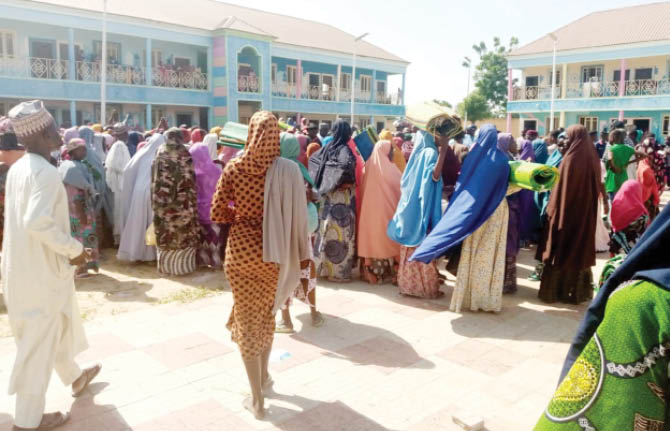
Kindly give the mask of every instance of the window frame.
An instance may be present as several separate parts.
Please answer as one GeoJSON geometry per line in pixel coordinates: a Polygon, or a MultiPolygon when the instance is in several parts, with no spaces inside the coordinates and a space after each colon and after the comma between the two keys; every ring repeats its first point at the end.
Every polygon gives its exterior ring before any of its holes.
{"type": "Polygon", "coordinates": [[[584,115],[586,116],[579,116],[578,120],[579,124],[583,125],[587,130],[589,132],[595,131],[599,131],[599,117],[595,116],[588,116],[584,115]]]}
{"type": "Polygon", "coordinates": [[[368,75],[362,74],[360,75],[359,84],[359,89],[361,93],[371,93],[372,91],[372,75],[368,75]],[[367,90],[364,90],[363,86],[364,80],[367,84],[367,90]]]}
{"type": "Polygon", "coordinates": [[[666,136],[670,135],[670,115],[663,115],[661,118],[661,125],[662,135],[666,136]]]}
{"type": "Polygon", "coordinates": [[[591,69],[600,70],[600,73],[595,76],[598,76],[599,78],[600,79],[594,82],[600,82],[600,83],[604,82],[604,73],[605,69],[603,65],[602,64],[600,65],[590,65],[582,66],[580,71],[580,75],[581,83],[583,84],[587,84],[595,81],[587,81],[583,78],[585,78],[585,71],[591,69]]]}
{"type": "Polygon", "coordinates": [[[7,29],[0,29],[0,58],[7,59],[13,59],[17,57],[17,33],[15,30],[7,29]],[[7,44],[5,39],[7,35],[11,36],[12,44],[12,55],[7,54],[7,44]]]}
{"type": "Polygon", "coordinates": [[[351,75],[353,74],[346,72],[342,72],[340,78],[340,88],[341,90],[350,91],[352,87],[351,75]],[[349,85],[345,86],[345,81],[349,85]],[[347,81],[345,77],[349,79],[347,81]]]}
{"type": "Polygon", "coordinates": [[[292,85],[297,85],[297,65],[287,65],[286,68],[286,80],[287,84],[292,85]]]}

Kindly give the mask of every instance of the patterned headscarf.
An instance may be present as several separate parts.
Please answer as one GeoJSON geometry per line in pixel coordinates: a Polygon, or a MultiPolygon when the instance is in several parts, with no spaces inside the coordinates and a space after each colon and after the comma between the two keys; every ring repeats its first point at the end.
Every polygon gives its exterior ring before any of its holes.
{"type": "Polygon", "coordinates": [[[250,121],[249,128],[248,137],[244,152],[242,156],[230,162],[235,164],[242,172],[252,175],[264,175],[276,158],[280,156],[280,140],[278,122],[275,116],[271,112],[265,111],[259,111],[253,115],[250,121]]]}

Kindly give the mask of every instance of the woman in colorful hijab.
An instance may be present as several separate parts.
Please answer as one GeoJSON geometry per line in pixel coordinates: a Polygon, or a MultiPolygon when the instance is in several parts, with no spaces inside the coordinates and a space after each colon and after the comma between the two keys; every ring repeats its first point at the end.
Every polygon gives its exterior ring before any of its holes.
{"type": "Polygon", "coordinates": [[[536,138],[538,139],[533,140],[532,144],[535,160],[536,163],[540,163],[545,164],[549,156],[547,145],[544,139],[540,138],[536,138]]]}
{"type": "Polygon", "coordinates": [[[370,158],[366,162],[361,194],[362,198],[362,203],[359,234],[358,239],[358,254],[361,259],[361,278],[371,284],[397,283],[397,263],[400,257],[400,245],[386,236],[386,229],[396,210],[400,196],[400,183],[402,175],[396,164],[391,159],[394,149],[390,140],[381,140],[375,146],[370,158]]]}
{"type": "Polygon", "coordinates": [[[639,161],[637,169],[637,179],[642,187],[642,199],[647,210],[649,216],[652,221],[659,212],[660,198],[659,189],[661,189],[657,181],[656,173],[654,169],[655,157],[655,150],[648,145],[641,145],[640,152],[647,156],[639,161]]]}
{"type": "Polygon", "coordinates": [[[211,221],[211,205],[218,181],[221,175],[221,168],[215,164],[211,158],[210,151],[207,145],[203,143],[196,143],[189,149],[193,162],[197,192],[197,200],[199,227],[199,244],[196,259],[198,266],[203,266],[221,270],[224,256],[229,225],[221,225],[211,221]]]}
{"type": "Polygon", "coordinates": [[[99,239],[96,231],[97,229],[96,210],[99,197],[94,185],[92,177],[88,168],[83,162],[86,156],[87,150],[84,140],[80,138],[72,138],[65,147],[70,159],[61,163],[59,170],[67,193],[70,216],[71,236],[82,243],[84,247],[92,250],[91,256],[88,262],[77,267],[76,278],[83,278],[89,275],[88,270],[99,272],[99,239]]]}
{"type": "Polygon", "coordinates": [[[402,153],[401,147],[397,144],[391,132],[387,130],[383,130],[379,135],[379,139],[382,141],[387,141],[391,142],[392,152],[391,150],[390,156],[392,157],[392,161],[396,166],[402,175],[406,167],[406,161],[402,153]]]}
{"type": "Polygon", "coordinates": [[[191,144],[194,144],[202,142],[205,136],[205,132],[204,131],[200,129],[196,129],[191,132],[191,144]]]}
{"type": "Polygon", "coordinates": [[[139,132],[131,131],[128,135],[127,147],[131,158],[136,154],[139,148],[139,144],[144,140],[143,136],[139,132]]]}
{"type": "Polygon", "coordinates": [[[400,293],[405,295],[426,298],[439,298],[444,294],[438,289],[441,283],[435,260],[428,259],[426,263],[409,261],[416,249],[439,222],[442,214],[441,203],[443,186],[441,174],[446,154],[444,147],[452,137],[463,131],[460,118],[439,105],[431,102],[427,102],[409,107],[407,116],[411,122],[419,128],[414,138],[412,154],[401,180],[401,197],[393,217],[388,225],[387,236],[400,245],[400,261],[398,273],[398,284],[400,293]]]}
{"type": "Polygon", "coordinates": [[[208,149],[211,161],[218,160],[218,135],[210,133],[205,136],[203,142],[208,149]]]}
{"type": "Polygon", "coordinates": [[[645,231],[650,219],[648,211],[643,202],[643,187],[637,180],[628,180],[620,188],[612,202],[610,217],[612,229],[610,236],[609,250],[612,256],[620,254],[627,255],[645,231]]]}
{"type": "Polygon", "coordinates": [[[670,360],[668,355],[670,314],[670,270],[668,266],[667,251],[670,247],[670,208],[666,207],[647,230],[619,267],[607,280],[590,305],[573,341],[562,370],[560,385],[534,430],[539,431],[563,431],[579,429],[618,430],[661,430],[667,427],[668,407],[666,401],[670,360]]]}
{"type": "MultiPolygon", "coordinates": [[[[520,207],[521,223],[520,240],[526,245],[531,242],[537,242],[540,231],[540,221],[539,210],[536,206],[534,192],[529,190],[520,190],[518,199],[520,207]]],[[[535,152],[533,146],[533,142],[537,137],[537,132],[533,130],[528,130],[525,134],[525,139],[523,140],[519,159],[523,161],[535,163],[536,159],[535,152]]]]}
{"type": "Polygon", "coordinates": [[[318,143],[314,143],[310,144],[308,136],[298,133],[300,134],[295,134],[296,138],[299,143],[300,152],[298,158],[299,161],[306,167],[308,167],[308,162],[310,155],[307,154],[308,147],[312,147],[312,154],[322,147],[318,143]]]}
{"type": "Polygon", "coordinates": [[[192,157],[182,142],[182,134],[178,128],[171,128],[166,133],[166,143],[160,147],[152,164],[152,181],[151,185],[152,207],[154,213],[153,222],[156,236],[157,256],[157,266],[159,273],[174,276],[190,274],[196,270],[196,256],[199,239],[198,208],[196,181],[192,157]]]}
{"type": "MultiPolygon", "coordinates": [[[[290,312],[290,307],[293,298],[299,299],[310,307],[312,326],[319,327],[323,325],[324,321],[323,316],[317,311],[315,290],[317,282],[316,269],[314,260],[312,247],[310,247],[310,259],[306,267],[301,269],[300,284],[294,291],[291,296],[281,308],[282,319],[276,328],[276,333],[294,333],[290,312]]],[[[318,216],[316,207],[312,201],[312,188],[314,184],[307,169],[298,159],[301,149],[299,142],[295,134],[287,133],[281,133],[280,138],[280,153],[281,157],[292,161],[300,168],[308,198],[308,211],[310,246],[314,239],[313,235],[318,228],[318,216]]]]}
{"type": "Polygon", "coordinates": [[[264,261],[263,232],[266,177],[268,171],[280,154],[279,127],[274,115],[266,111],[258,111],[250,120],[248,138],[243,155],[227,163],[218,184],[212,203],[211,218],[214,223],[231,224],[225,259],[225,273],[233,292],[234,305],[227,326],[231,332],[232,340],[238,344],[246,369],[253,396],[245,400],[244,405],[259,419],[263,418],[264,406],[263,389],[269,389],[273,383],[268,373],[268,364],[273,341],[275,326],[274,308],[279,278],[279,267],[274,263],[264,261]]]}
{"type": "Polygon", "coordinates": [[[548,303],[560,302],[577,304],[589,300],[593,293],[593,279],[591,268],[595,263],[595,235],[597,218],[598,198],[603,198],[603,208],[608,212],[608,204],[601,181],[600,164],[595,150],[584,126],[574,125],[567,130],[567,148],[559,172],[560,176],[558,182],[552,191],[547,211],[548,219],[544,234],[545,240],[541,241],[537,254],[541,255],[544,265],[539,294],[541,300],[548,303]]]}
{"type": "Polygon", "coordinates": [[[349,145],[352,134],[351,128],[345,120],[338,120],[333,129],[334,142],[313,154],[309,161],[309,172],[314,181],[316,191],[321,197],[319,212],[320,229],[315,242],[315,252],[320,263],[317,272],[317,276],[327,278],[331,281],[350,282],[355,258],[357,205],[356,198],[356,169],[357,160],[349,145]]]}
{"type": "Polygon", "coordinates": [[[114,197],[106,182],[106,176],[103,161],[99,158],[98,154],[95,150],[94,142],[95,132],[89,127],[83,126],[79,128],[79,135],[86,143],[87,149],[86,158],[82,161],[89,169],[93,178],[96,190],[100,197],[98,205],[97,213],[99,217],[105,217],[99,220],[99,237],[102,239],[106,237],[104,233],[107,229],[111,230],[114,222],[114,197]]]}
{"type": "Polygon", "coordinates": [[[125,168],[130,160],[131,156],[128,145],[123,140],[118,140],[111,147],[106,157],[105,164],[106,182],[114,197],[114,212],[113,233],[115,246],[119,244],[123,220],[123,177],[125,168]]]}

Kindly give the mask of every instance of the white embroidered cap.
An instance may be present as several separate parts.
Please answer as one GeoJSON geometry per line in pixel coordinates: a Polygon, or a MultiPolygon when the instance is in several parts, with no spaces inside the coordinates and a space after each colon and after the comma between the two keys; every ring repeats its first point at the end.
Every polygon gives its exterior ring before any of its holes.
{"type": "Polygon", "coordinates": [[[14,132],[19,139],[33,135],[44,130],[54,122],[53,118],[44,106],[43,102],[39,100],[33,100],[35,101],[23,102],[11,109],[8,114],[14,132]]]}

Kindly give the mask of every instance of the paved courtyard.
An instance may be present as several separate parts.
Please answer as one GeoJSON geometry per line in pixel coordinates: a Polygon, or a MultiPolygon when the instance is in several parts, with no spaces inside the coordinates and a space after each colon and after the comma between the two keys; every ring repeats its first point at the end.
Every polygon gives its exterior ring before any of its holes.
{"type": "MultiPolygon", "coordinates": [[[[519,293],[505,297],[501,314],[448,312],[453,278],[449,281],[444,299],[430,301],[400,297],[393,286],[376,287],[361,283],[342,285],[320,283],[316,298],[327,323],[319,329],[311,327],[308,307],[298,303],[292,308],[297,332],[293,335],[276,335],[270,367],[275,381],[275,394],[266,398],[266,421],[256,421],[241,405],[249,390],[241,360],[225,326],[233,300],[221,273],[201,273],[185,279],[160,279],[150,266],[123,267],[115,263],[110,252],[102,276],[78,282],[78,295],[91,348],[79,357],[82,364],[101,360],[104,370],[85,396],[74,401],[55,375],[47,396],[47,410],[72,410],[72,422],[63,430],[146,431],[191,430],[282,430],[286,431],[365,430],[457,430],[451,419],[454,414],[483,417],[488,431],[530,430],[545,407],[555,387],[562,360],[586,306],[544,306],[537,299],[538,284],[525,279],[532,269],[532,251],[524,250],[519,263],[519,293]]],[[[12,337],[0,338],[0,431],[11,430],[14,399],[5,394],[15,350],[12,337]]],[[[5,314],[0,323],[8,333],[5,314]]]]}

